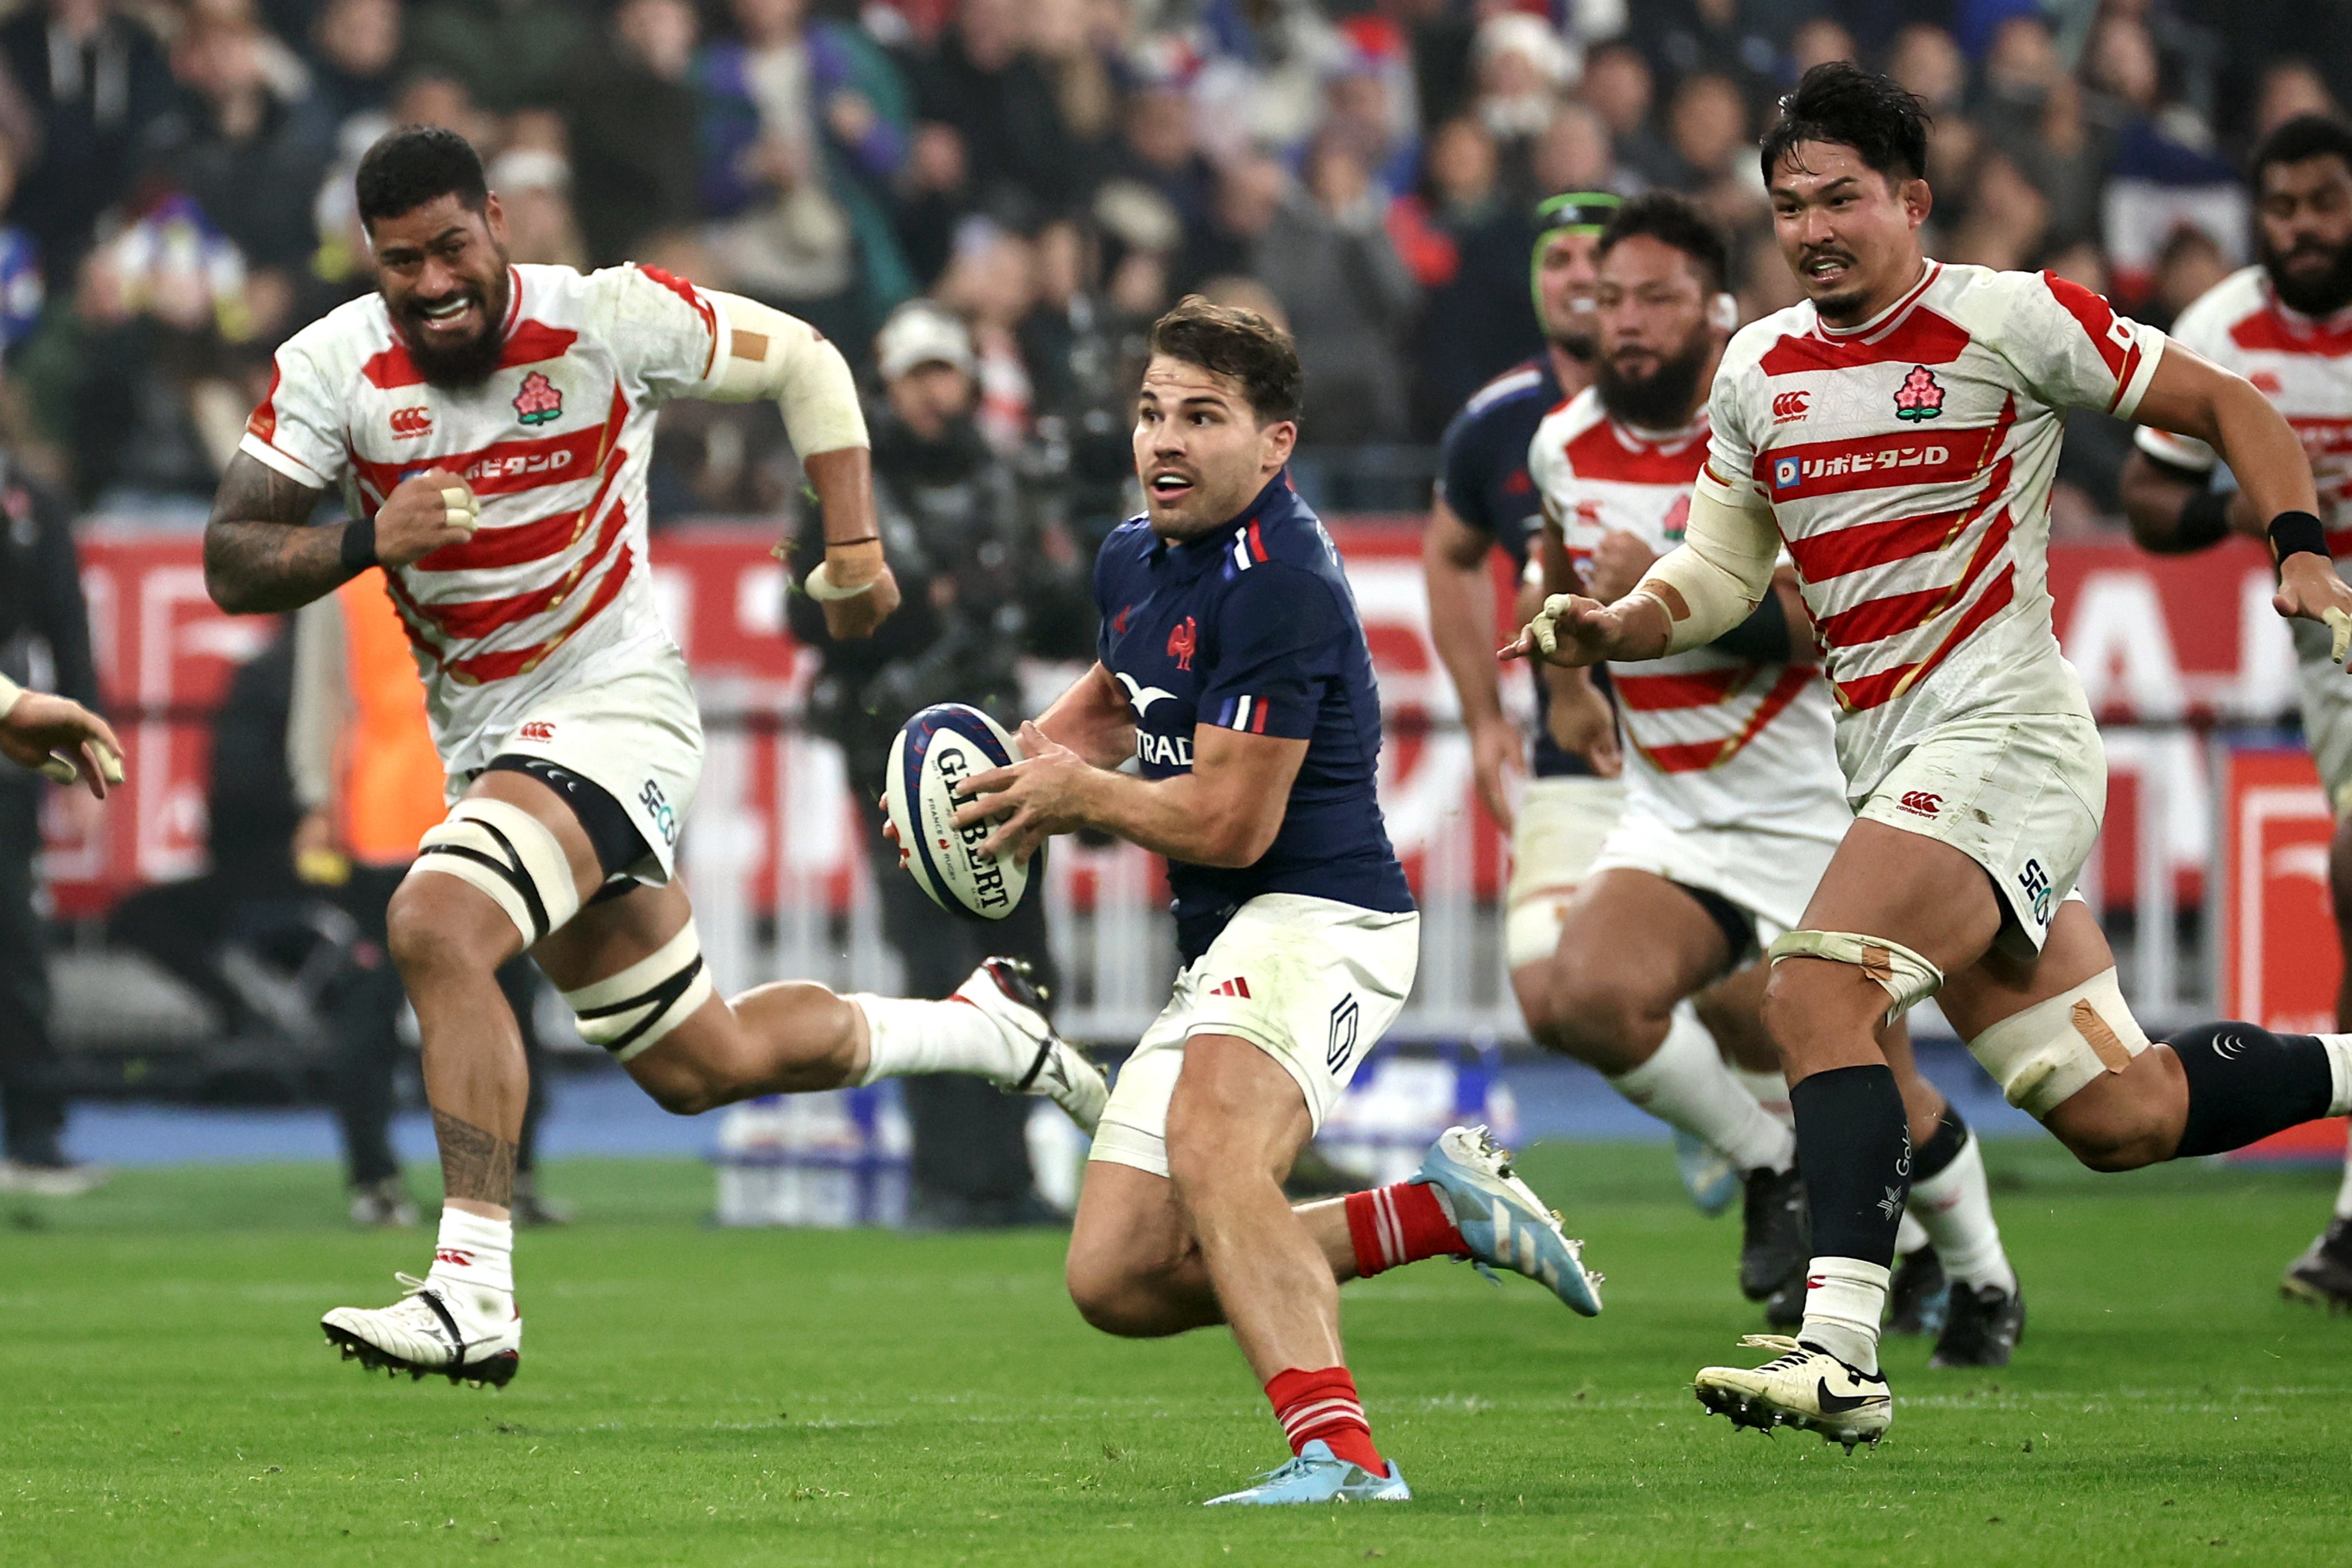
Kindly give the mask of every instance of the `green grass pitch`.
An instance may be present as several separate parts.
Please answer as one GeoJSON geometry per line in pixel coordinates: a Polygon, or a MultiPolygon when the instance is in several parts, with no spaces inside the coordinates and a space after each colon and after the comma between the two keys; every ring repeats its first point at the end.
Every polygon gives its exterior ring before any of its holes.
{"type": "Polygon", "coordinates": [[[70,1205],[0,1199],[0,1557],[5,1564],[445,1563],[906,1564],[1781,1563],[2322,1563],[2347,1557],[2352,1325],[2278,1300],[2276,1273],[2323,1219],[2334,1177],[2200,1167],[2105,1179],[2075,1172],[2051,1144],[1994,1146],[1996,1192],[2033,1316],[2018,1363],[1998,1373],[1929,1373],[1924,1345],[1895,1342],[1887,1357],[1899,1412],[1886,1444],[1849,1457],[1809,1436],[1738,1433],[1696,1409],[1686,1379],[1758,1322],[1731,1285],[1735,1221],[1703,1222],[1680,1201],[1666,1154],[1653,1147],[1538,1147],[1524,1164],[1610,1275],[1606,1316],[1579,1321],[1526,1280],[1491,1290],[1465,1268],[1429,1262],[1347,1291],[1349,1354],[1377,1431],[1418,1492],[1410,1506],[1209,1512],[1195,1505],[1284,1456],[1260,1394],[1222,1333],[1130,1344],[1087,1331],[1059,1289],[1060,1237],[721,1232],[702,1226],[710,1176],[689,1163],[572,1163],[550,1175],[584,1216],[569,1231],[526,1235],[519,1255],[530,1327],[522,1375],[502,1394],[364,1375],[326,1350],[314,1321],[326,1306],[391,1300],[393,1268],[422,1269],[427,1236],[356,1235],[341,1226],[332,1173],[307,1166],[137,1171],[70,1205]]]}

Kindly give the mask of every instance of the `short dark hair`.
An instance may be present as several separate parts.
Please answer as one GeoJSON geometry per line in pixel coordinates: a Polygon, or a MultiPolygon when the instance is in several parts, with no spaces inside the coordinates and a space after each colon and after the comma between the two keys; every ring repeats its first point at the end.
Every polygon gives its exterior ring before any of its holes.
{"type": "Polygon", "coordinates": [[[366,151],[358,166],[354,180],[358,214],[363,225],[404,214],[445,195],[455,195],[463,205],[478,214],[485,209],[488,188],[481,161],[474,147],[458,132],[441,127],[405,124],[383,134],[366,151]]]}
{"type": "Polygon", "coordinates": [[[1261,425],[1298,418],[1305,374],[1290,333],[1258,313],[1244,308],[1217,305],[1198,295],[1188,295],[1153,324],[1149,340],[1150,352],[1237,379],[1261,425]]]}
{"type": "Polygon", "coordinates": [[[2318,156],[2334,156],[2343,162],[2347,171],[2352,171],[2352,126],[2335,117],[2307,112],[2287,119],[2263,136],[2254,147],[2250,160],[2249,177],[2258,193],[2263,177],[2271,165],[2297,163],[2318,156]]]}
{"type": "Polygon", "coordinates": [[[1603,258],[1622,240],[1638,237],[1651,237],[1685,255],[1696,268],[1703,286],[1710,294],[1722,291],[1728,286],[1730,262],[1727,242],[1691,199],[1675,191],[1655,188],[1622,204],[1603,229],[1597,247],[1603,258]]]}
{"type": "Polygon", "coordinates": [[[1799,142],[1812,141],[1850,147],[1865,165],[1894,181],[1919,178],[1926,174],[1929,119],[1920,100],[1891,78],[1841,60],[1819,64],[1806,71],[1795,90],[1780,100],[1780,119],[1766,132],[1759,143],[1761,172],[1769,186],[1776,168],[1799,142]]]}

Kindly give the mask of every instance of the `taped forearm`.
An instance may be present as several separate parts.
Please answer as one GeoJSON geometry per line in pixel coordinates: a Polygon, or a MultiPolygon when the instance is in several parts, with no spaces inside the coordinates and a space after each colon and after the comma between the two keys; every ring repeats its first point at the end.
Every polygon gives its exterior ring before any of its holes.
{"type": "Polygon", "coordinates": [[[769,395],[776,401],[794,451],[804,461],[814,454],[870,445],[854,376],[839,350],[807,322],[743,297],[709,289],[704,292],[719,312],[726,327],[719,360],[709,377],[713,400],[740,402],[769,395]]]}
{"type": "Polygon", "coordinates": [[[1667,654],[1679,653],[1713,641],[1746,621],[1769,589],[1779,552],[1779,536],[1768,508],[1760,500],[1747,498],[1718,484],[1703,473],[1695,489],[1683,543],[1655,563],[1628,597],[1647,597],[1664,612],[1668,626],[1667,654]]]}

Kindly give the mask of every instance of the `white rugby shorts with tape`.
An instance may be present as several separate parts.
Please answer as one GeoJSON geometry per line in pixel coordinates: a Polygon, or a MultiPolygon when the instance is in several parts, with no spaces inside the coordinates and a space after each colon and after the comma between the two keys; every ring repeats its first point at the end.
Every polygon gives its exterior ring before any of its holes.
{"type": "MultiPolygon", "coordinates": [[[[1587,875],[1620,868],[1643,871],[1685,887],[1716,894],[1752,918],[1759,951],[1780,935],[1801,926],[1803,912],[1838,847],[1838,839],[1736,827],[1677,828],[1642,810],[1633,805],[1606,839],[1587,875]]],[[[1734,954],[1735,968],[1747,956],[1734,954]]]]}
{"type": "Polygon", "coordinates": [[[2095,723],[2084,715],[2060,713],[1970,715],[1939,724],[1919,740],[1857,807],[1857,816],[1948,843],[1985,868],[2001,897],[2005,913],[1995,946],[2017,959],[2030,959],[2040,952],[2059,904],[2074,887],[2101,827],[2106,790],[2105,754],[2095,723]]]}
{"type": "Polygon", "coordinates": [[[2328,658],[2332,635],[2328,626],[2297,618],[2288,623],[2298,658],[2297,682],[2306,739],[2335,815],[2340,819],[2352,815],[2352,676],[2328,658]]]}
{"type": "Polygon", "coordinates": [[[1088,1156],[1168,1177],[1165,1123],[1188,1040],[1196,1034],[1233,1035],[1249,1041],[1275,1058],[1297,1082],[1318,1130],[1370,1050],[1394,1021],[1411,991],[1418,961],[1419,914],[1379,912],[1328,900],[1293,894],[1263,894],[1244,904],[1202,955],[1177,976],[1171,1001],[1146,1032],[1118,1076],[1088,1156]]]}
{"type": "Polygon", "coordinates": [[[532,707],[496,747],[497,753],[541,758],[595,783],[621,805],[652,852],[649,857],[625,870],[644,883],[667,883],[675,868],[676,843],[698,788],[704,747],[699,715],[683,657],[667,644],[646,651],[641,666],[623,675],[568,689],[532,707]]]}
{"type": "Polygon", "coordinates": [[[1556,952],[1567,906],[1623,811],[1624,787],[1622,780],[1584,776],[1553,776],[1530,780],[1517,813],[1511,841],[1512,870],[1507,892],[1506,964],[1511,971],[1550,959],[1556,952]]]}

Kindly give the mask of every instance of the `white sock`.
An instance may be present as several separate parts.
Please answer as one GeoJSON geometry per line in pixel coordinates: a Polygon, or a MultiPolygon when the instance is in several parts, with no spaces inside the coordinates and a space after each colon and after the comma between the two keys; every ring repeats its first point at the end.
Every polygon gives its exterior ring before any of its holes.
{"type": "Polygon", "coordinates": [[[1763,1071],[1744,1068],[1733,1063],[1726,1063],[1731,1075],[1759,1104],[1771,1116],[1792,1129],[1794,1122],[1788,1085],[1783,1075],[1778,1071],[1763,1071]]]}
{"type": "Polygon", "coordinates": [[[478,1310],[494,1312],[502,1317],[511,1310],[513,1226],[510,1220],[494,1220],[446,1205],[442,1210],[433,1264],[428,1275],[429,1280],[478,1310]],[[505,1304],[482,1300],[485,1292],[498,1292],[509,1299],[505,1304]]]}
{"type": "Polygon", "coordinates": [[[1760,1168],[1784,1172],[1795,1160],[1794,1132],[1772,1118],[1734,1077],[1718,1054],[1711,1036],[1686,1008],[1677,1007],[1664,1041],[1648,1060],[1629,1071],[1608,1079],[1609,1083],[1633,1104],[1718,1150],[1744,1173],[1760,1168]]]}
{"type": "Polygon", "coordinates": [[[2352,1219],[2352,1145],[2347,1145],[2344,1177],[2334,1209],[2334,1214],[2336,1218],[2352,1219]]]}
{"type": "Polygon", "coordinates": [[[2315,1037],[2326,1052],[2330,1067],[2332,1085],[2329,1116],[2341,1116],[2352,1112],[2352,1034],[2320,1034],[2315,1037]]]}
{"type": "Polygon", "coordinates": [[[1933,1177],[1912,1182],[1906,1217],[1915,1216],[1934,1245],[1947,1275],[1973,1290],[1991,1284],[2013,1294],[2018,1281],[2004,1251],[1990,1205],[1979,1141],[1971,1130],[1950,1164],[1933,1177]]]}
{"type": "Polygon", "coordinates": [[[1906,1257],[1930,1244],[1930,1237],[1907,1205],[1898,1226],[1895,1249],[1897,1258],[1906,1257]]]}
{"type": "Polygon", "coordinates": [[[1878,1340],[1890,1280],[1890,1269],[1864,1260],[1832,1257],[1816,1257],[1809,1264],[1805,1312],[1798,1338],[1829,1352],[1864,1373],[1878,1372],[1878,1340]]]}
{"type": "Polygon", "coordinates": [[[1003,1083],[1026,1071],[1033,1051],[1016,1050],[1001,1026],[978,1005],[960,1000],[916,1000],[857,994],[846,997],[863,1011],[869,1024],[870,1061],[859,1084],[867,1085],[886,1077],[938,1072],[971,1072],[1003,1083]]]}

